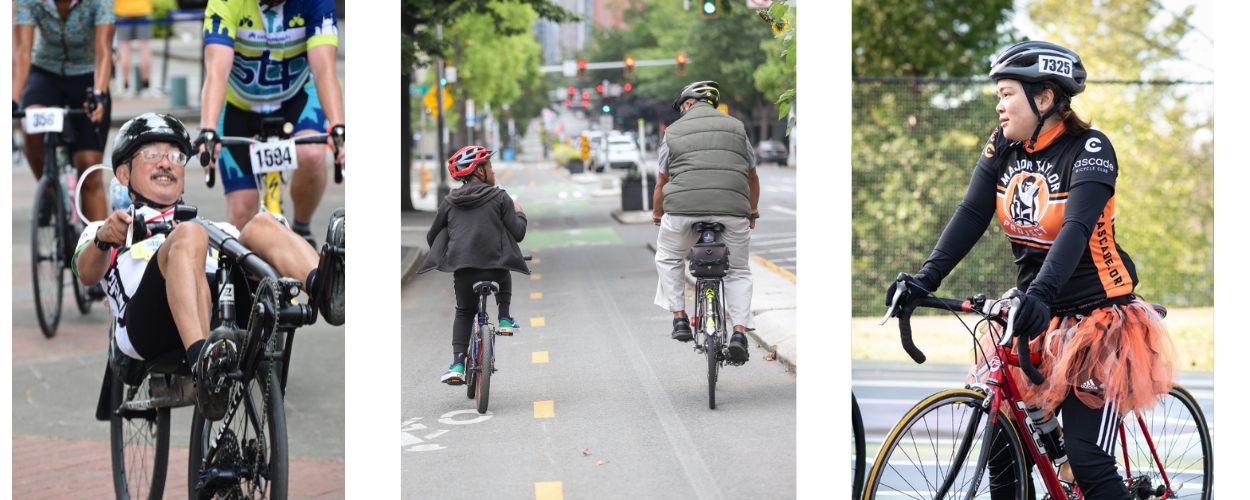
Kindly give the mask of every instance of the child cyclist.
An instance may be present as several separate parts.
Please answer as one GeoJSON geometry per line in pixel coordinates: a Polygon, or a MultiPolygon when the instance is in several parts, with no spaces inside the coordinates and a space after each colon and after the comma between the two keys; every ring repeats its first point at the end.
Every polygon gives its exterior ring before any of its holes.
{"type": "Polygon", "coordinates": [[[456,311],[452,334],[453,362],[440,381],[452,385],[464,384],[465,363],[472,326],[477,309],[477,296],[472,289],[474,282],[493,281],[500,285],[496,298],[498,306],[499,333],[510,336],[519,329],[509,311],[512,288],[511,271],[530,274],[518,244],[525,236],[527,219],[520,206],[502,189],[497,187],[490,159],[496,153],[479,146],[468,146],[453,154],[446,165],[453,178],[465,183],[445,197],[426,236],[431,251],[417,274],[434,269],[453,273],[456,311]]]}

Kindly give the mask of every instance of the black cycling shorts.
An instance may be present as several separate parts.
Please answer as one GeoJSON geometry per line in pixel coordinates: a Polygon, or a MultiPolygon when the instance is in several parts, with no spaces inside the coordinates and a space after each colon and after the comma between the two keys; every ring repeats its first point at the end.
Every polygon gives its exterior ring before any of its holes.
{"type": "MultiPolygon", "coordinates": [[[[81,109],[86,101],[88,93],[94,84],[94,72],[82,75],[62,76],[32,65],[25,89],[22,94],[21,109],[34,105],[72,109],[81,109]]],[[[103,152],[111,116],[111,101],[105,100],[103,119],[100,124],[94,124],[86,115],[68,116],[70,140],[69,148],[71,152],[86,151],[103,152]]]]}
{"type": "MultiPolygon", "coordinates": [[[[172,351],[183,352],[185,347],[171,313],[167,295],[166,281],[159,268],[159,260],[154,256],[146,267],[139,286],[127,303],[124,319],[129,339],[137,354],[146,360],[156,359],[172,351]]],[[[202,307],[212,308],[211,300],[202,307]]],[[[204,273],[203,278],[208,282],[208,276],[204,273]]]]}

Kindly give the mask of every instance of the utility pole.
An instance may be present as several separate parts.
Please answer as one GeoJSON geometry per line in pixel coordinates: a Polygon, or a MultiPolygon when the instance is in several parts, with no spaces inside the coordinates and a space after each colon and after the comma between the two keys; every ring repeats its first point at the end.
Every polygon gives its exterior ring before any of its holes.
{"type": "MultiPolygon", "coordinates": [[[[444,140],[445,124],[444,120],[445,110],[443,96],[445,91],[442,83],[445,71],[445,60],[439,56],[436,61],[436,75],[435,88],[437,103],[437,155],[435,165],[442,165],[447,158],[445,148],[444,140]]],[[[445,197],[449,194],[450,190],[447,186],[447,180],[448,172],[446,168],[438,168],[440,173],[436,200],[437,206],[441,206],[445,197]]],[[[440,22],[435,28],[437,40],[441,41],[442,26],[440,22]]]]}
{"type": "Polygon", "coordinates": [[[458,150],[468,145],[468,133],[466,103],[468,97],[463,90],[462,80],[460,77],[460,70],[462,46],[457,32],[454,39],[455,45],[455,58],[457,86],[459,97],[456,101],[459,119],[456,125],[456,140],[453,146],[458,150]]]}

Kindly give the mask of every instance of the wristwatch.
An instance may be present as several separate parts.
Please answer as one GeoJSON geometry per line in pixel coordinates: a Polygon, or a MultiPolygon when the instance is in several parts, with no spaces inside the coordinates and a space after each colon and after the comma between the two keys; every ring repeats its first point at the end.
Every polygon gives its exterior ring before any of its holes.
{"type": "Polygon", "coordinates": [[[118,245],[100,240],[98,234],[96,234],[93,239],[93,244],[100,250],[106,252],[119,247],[118,245]]]}
{"type": "Polygon", "coordinates": [[[756,219],[760,218],[760,214],[757,212],[750,214],[748,218],[751,219],[756,219]]]}

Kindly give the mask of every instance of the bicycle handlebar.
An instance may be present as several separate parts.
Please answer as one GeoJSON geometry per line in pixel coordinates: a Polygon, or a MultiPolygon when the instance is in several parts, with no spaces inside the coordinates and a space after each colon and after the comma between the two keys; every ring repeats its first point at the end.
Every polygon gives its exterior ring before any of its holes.
{"type": "MultiPolygon", "coordinates": [[[[327,144],[331,146],[336,159],[340,149],[337,143],[331,139],[332,135],[325,133],[297,136],[292,139],[294,144],[327,144]]],[[[208,168],[209,164],[216,160],[206,146],[206,150],[199,155],[201,165],[206,171],[206,185],[210,188],[215,186],[215,168],[208,168]]],[[[224,146],[262,144],[263,142],[251,138],[235,136],[217,136],[217,144],[224,146]]],[[[336,183],[342,183],[342,165],[335,162],[336,183]]]]}
{"type": "MultiPolygon", "coordinates": [[[[66,115],[86,115],[87,111],[81,109],[75,108],[58,108],[66,115]]],[[[18,119],[26,117],[26,111],[18,111],[13,113],[13,119],[18,119]]]]}

